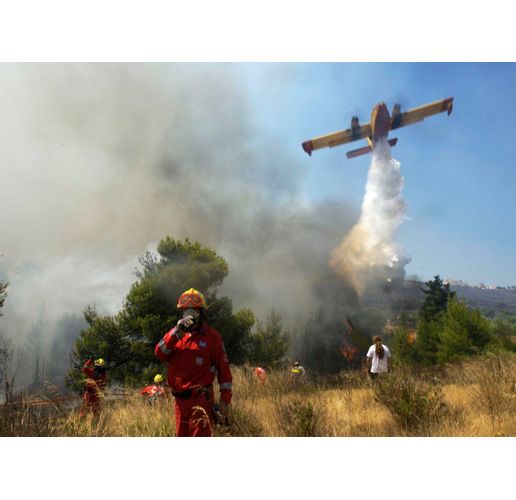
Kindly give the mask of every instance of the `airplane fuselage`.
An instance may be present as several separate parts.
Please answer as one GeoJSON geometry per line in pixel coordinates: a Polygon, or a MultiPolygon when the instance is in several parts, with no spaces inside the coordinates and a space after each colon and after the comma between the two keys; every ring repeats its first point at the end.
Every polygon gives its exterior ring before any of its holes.
{"type": "Polygon", "coordinates": [[[391,119],[389,112],[385,103],[381,102],[373,108],[371,116],[372,145],[374,146],[380,138],[386,138],[390,129],[390,125],[391,119]]]}

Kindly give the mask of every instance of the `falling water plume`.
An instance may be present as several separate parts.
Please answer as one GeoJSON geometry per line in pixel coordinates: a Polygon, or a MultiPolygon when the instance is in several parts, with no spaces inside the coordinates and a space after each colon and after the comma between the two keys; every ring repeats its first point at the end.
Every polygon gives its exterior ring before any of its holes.
{"type": "Polygon", "coordinates": [[[404,277],[404,268],[410,261],[410,257],[394,241],[395,231],[405,218],[406,204],[401,195],[404,180],[400,172],[400,163],[392,158],[389,145],[385,139],[381,139],[375,146],[368,175],[364,199],[362,205],[361,215],[357,223],[344,238],[338,247],[331,252],[329,264],[338,274],[351,282],[359,295],[363,294],[368,285],[404,277]]]}

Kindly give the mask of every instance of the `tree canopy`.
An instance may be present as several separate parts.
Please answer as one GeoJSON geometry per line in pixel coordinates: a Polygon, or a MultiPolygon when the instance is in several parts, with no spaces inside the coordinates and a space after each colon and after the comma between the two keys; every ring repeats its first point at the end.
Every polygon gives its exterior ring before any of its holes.
{"type": "Polygon", "coordinates": [[[280,366],[284,359],[289,347],[289,335],[283,332],[281,319],[273,309],[264,323],[257,321],[257,326],[251,342],[249,360],[255,365],[266,366],[272,368],[280,366]]]}
{"type": "Polygon", "coordinates": [[[483,317],[478,309],[469,309],[465,303],[456,299],[452,299],[449,304],[445,315],[443,315],[440,332],[440,342],[438,346],[437,357],[440,362],[446,362],[455,360],[467,356],[483,353],[492,338],[491,334],[489,321],[483,317]]]}
{"type": "Polygon", "coordinates": [[[448,302],[451,299],[456,296],[456,292],[451,292],[449,284],[444,284],[439,275],[434,276],[434,280],[425,282],[427,289],[421,289],[425,295],[425,298],[420,311],[421,318],[426,321],[430,321],[436,319],[442,312],[446,311],[448,302]]]}
{"type": "Polygon", "coordinates": [[[453,361],[469,356],[483,353],[492,346],[502,349],[507,347],[507,341],[494,336],[493,329],[489,320],[483,317],[479,309],[470,309],[464,301],[458,301],[455,292],[451,292],[448,284],[444,285],[438,274],[433,280],[426,282],[427,289],[422,289],[426,297],[419,314],[419,319],[415,341],[406,328],[398,328],[394,341],[394,353],[396,358],[403,362],[431,365],[453,361]]]}

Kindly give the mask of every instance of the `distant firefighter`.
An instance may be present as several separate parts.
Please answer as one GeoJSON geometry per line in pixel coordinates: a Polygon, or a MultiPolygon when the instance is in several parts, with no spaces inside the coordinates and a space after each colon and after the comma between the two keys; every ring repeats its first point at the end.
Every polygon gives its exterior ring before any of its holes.
{"type": "Polygon", "coordinates": [[[106,366],[104,359],[100,358],[94,361],[91,359],[87,360],[84,365],[82,370],[86,377],[86,389],[83,395],[83,403],[80,414],[83,416],[90,412],[97,416],[100,410],[100,404],[104,394],[107,379],[106,366]]]}
{"type": "Polygon", "coordinates": [[[291,378],[294,383],[301,383],[305,381],[306,377],[306,372],[303,366],[301,365],[299,360],[295,360],[293,364],[291,370],[291,378]]]}
{"type": "Polygon", "coordinates": [[[164,378],[161,374],[157,374],[154,378],[154,383],[145,387],[141,391],[141,395],[145,397],[150,404],[154,404],[156,401],[161,400],[166,397],[167,393],[163,385],[164,378]]]}
{"type": "Polygon", "coordinates": [[[267,377],[266,370],[262,367],[259,366],[254,369],[254,374],[258,379],[261,383],[264,383],[265,382],[267,377]]]}
{"type": "Polygon", "coordinates": [[[371,378],[375,379],[381,374],[388,372],[388,360],[391,356],[389,349],[384,345],[382,344],[380,335],[373,338],[374,344],[369,347],[367,354],[367,367],[371,378]]]}

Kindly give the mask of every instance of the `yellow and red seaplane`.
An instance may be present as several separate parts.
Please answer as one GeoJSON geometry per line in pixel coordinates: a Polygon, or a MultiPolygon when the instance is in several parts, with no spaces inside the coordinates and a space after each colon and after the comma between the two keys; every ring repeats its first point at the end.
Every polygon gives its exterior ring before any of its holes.
{"type": "MultiPolygon", "coordinates": [[[[370,123],[364,125],[360,125],[358,117],[354,116],[351,120],[351,128],[317,137],[302,143],[303,150],[311,156],[313,151],[321,148],[337,146],[361,139],[365,139],[369,142],[367,146],[345,153],[349,159],[372,152],[380,138],[387,138],[389,131],[419,122],[430,116],[446,111],[449,116],[453,108],[453,97],[444,99],[402,112],[400,104],[395,104],[390,115],[385,103],[381,102],[373,108],[370,123]]],[[[397,143],[397,138],[387,140],[391,147],[397,143]]]]}

